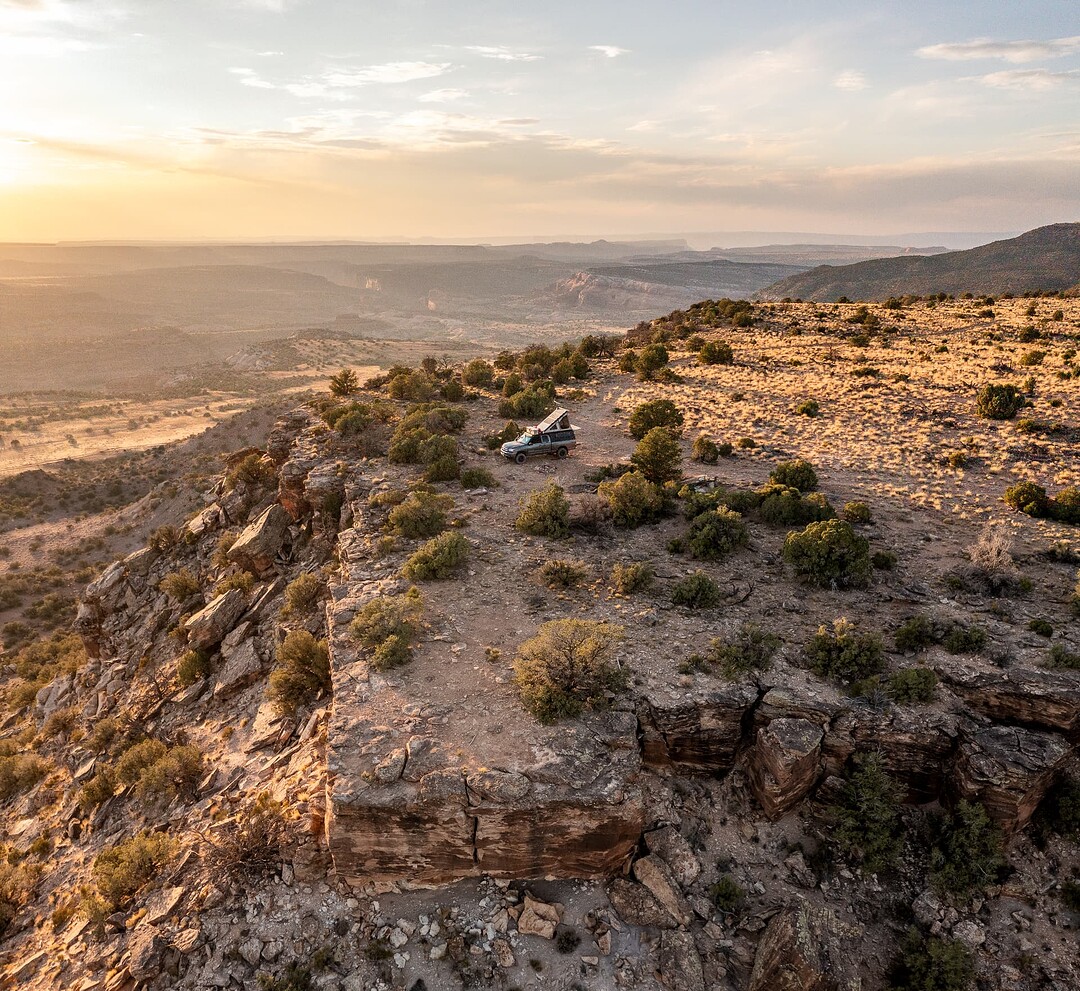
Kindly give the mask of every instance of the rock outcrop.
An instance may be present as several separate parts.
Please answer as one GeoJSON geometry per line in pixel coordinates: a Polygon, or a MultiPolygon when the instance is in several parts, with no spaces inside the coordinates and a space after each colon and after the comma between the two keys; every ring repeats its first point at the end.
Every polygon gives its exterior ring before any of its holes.
{"type": "Polygon", "coordinates": [[[243,530],[228,552],[228,559],[257,576],[265,576],[272,571],[278,555],[284,547],[292,520],[290,515],[279,503],[274,503],[265,510],[248,526],[243,530]]]}
{"type": "Polygon", "coordinates": [[[955,790],[960,798],[982,802],[991,818],[1007,833],[1015,832],[1028,822],[1055,777],[1065,766],[1071,754],[1070,747],[1060,736],[1011,726],[988,726],[965,731],[962,737],[954,775],[955,790]]]}
{"type": "Polygon", "coordinates": [[[861,935],[858,927],[845,925],[829,910],[801,903],[775,915],[769,923],[758,945],[749,984],[748,991],[860,991],[862,984],[858,971],[858,958],[850,952],[851,941],[861,935]]]}
{"type": "Polygon", "coordinates": [[[748,760],[748,777],[754,794],[769,819],[776,820],[800,803],[810,792],[818,780],[821,749],[824,733],[820,725],[801,718],[777,718],[758,729],[756,742],[748,760]]]}

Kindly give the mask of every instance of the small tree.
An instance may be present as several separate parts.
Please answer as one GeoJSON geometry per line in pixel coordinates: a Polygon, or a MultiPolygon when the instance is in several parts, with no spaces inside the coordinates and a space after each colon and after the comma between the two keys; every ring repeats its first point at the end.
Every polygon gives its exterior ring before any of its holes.
{"type": "Polygon", "coordinates": [[[941,823],[930,857],[931,882],[939,892],[954,894],[962,898],[977,888],[995,883],[1006,862],[1003,853],[1003,840],[1000,831],[991,821],[983,805],[960,800],[951,815],[941,823]]]}
{"type": "Polygon", "coordinates": [[[636,407],[630,416],[628,423],[629,432],[634,439],[640,440],[654,427],[665,427],[674,435],[680,434],[684,420],[683,414],[671,400],[661,399],[644,402],[636,407]]]}
{"type": "Polygon", "coordinates": [[[719,450],[715,442],[701,434],[695,439],[692,449],[692,456],[693,460],[705,464],[716,464],[719,457],[719,450]]]}
{"type": "Polygon", "coordinates": [[[783,556],[795,568],[796,572],[816,584],[829,587],[834,584],[841,586],[865,587],[869,583],[870,571],[869,542],[855,531],[847,521],[831,519],[808,524],[803,531],[789,533],[784,543],[783,556]]]}
{"type": "Polygon", "coordinates": [[[631,471],[614,480],[601,483],[598,488],[598,496],[607,502],[611,510],[612,519],[616,526],[635,527],[655,519],[662,511],[664,502],[663,495],[657,486],[645,478],[643,474],[637,471],[631,471]]]}
{"type": "Polygon", "coordinates": [[[639,443],[630,459],[636,468],[648,481],[661,485],[666,482],[678,480],[682,475],[681,452],[678,440],[664,427],[655,427],[649,431],[639,443]]]}
{"type": "Polygon", "coordinates": [[[628,682],[627,674],[611,657],[623,633],[622,627],[588,620],[564,619],[543,623],[535,636],[521,645],[514,663],[515,679],[523,704],[541,723],[548,724],[561,718],[576,717],[584,710],[608,707],[611,696],[624,689],[628,682]]]}
{"type": "Polygon", "coordinates": [[[975,970],[970,951],[958,940],[945,939],[935,936],[924,936],[914,928],[909,930],[890,973],[890,988],[894,991],[967,991],[974,980],[975,970]]]}
{"type": "Polygon", "coordinates": [[[466,385],[487,387],[492,384],[494,377],[494,369],[487,361],[478,358],[469,362],[463,369],[462,378],[466,385]]]}
{"type": "Polygon", "coordinates": [[[708,560],[721,558],[740,546],[745,546],[749,541],[748,532],[740,514],[722,506],[715,510],[708,510],[695,517],[691,522],[684,543],[693,558],[708,560]]]}
{"type": "Polygon", "coordinates": [[[1012,385],[988,384],[981,388],[976,398],[976,411],[980,416],[991,419],[1000,420],[1012,419],[1026,404],[1026,399],[1018,388],[1012,385]]]}
{"type": "Polygon", "coordinates": [[[532,492],[523,502],[516,523],[518,529],[536,536],[555,538],[565,537],[569,531],[569,503],[562,488],[553,482],[543,489],[532,492]]]}
{"type": "Polygon", "coordinates": [[[830,837],[846,857],[861,862],[867,871],[874,872],[893,866],[898,859],[903,843],[903,827],[900,815],[900,806],[903,796],[902,788],[886,772],[884,760],[879,753],[871,752],[855,757],[854,769],[846,778],[836,804],[827,811],[834,824],[830,837]]]}
{"type": "Polygon", "coordinates": [[[353,395],[359,388],[359,382],[356,372],[350,368],[343,368],[337,374],[332,376],[330,380],[330,393],[338,397],[347,397],[353,395]]]}
{"type": "Polygon", "coordinates": [[[268,694],[276,710],[283,714],[294,715],[298,708],[313,701],[320,691],[329,690],[331,683],[327,640],[318,640],[306,630],[293,630],[288,633],[276,651],[276,665],[270,676],[268,694]]]}
{"type": "Polygon", "coordinates": [[[730,345],[722,341],[708,341],[703,345],[698,353],[698,363],[702,365],[729,365],[733,363],[733,351],[730,345]]]}
{"type": "Polygon", "coordinates": [[[640,380],[646,381],[652,378],[656,372],[668,364],[669,356],[667,349],[661,344],[649,344],[638,354],[635,364],[635,369],[640,380]]]}
{"type": "Polygon", "coordinates": [[[848,684],[880,673],[884,668],[885,658],[882,638],[875,634],[858,634],[853,624],[845,618],[835,620],[831,629],[823,625],[807,645],[807,652],[813,672],[821,677],[834,678],[848,684]]]}
{"type": "Polygon", "coordinates": [[[708,575],[701,571],[691,573],[674,585],[671,592],[672,604],[694,610],[714,607],[720,603],[722,597],[719,587],[708,575]]]}
{"type": "Polygon", "coordinates": [[[815,491],[818,487],[818,478],[815,470],[811,463],[803,459],[796,459],[778,464],[770,474],[770,481],[777,484],[797,489],[801,492],[806,493],[815,491]]]}
{"type": "Polygon", "coordinates": [[[454,530],[443,533],[424,544],[408,560],[403,568],[403,576],[412,581],[424,581],[444,579],[462,570],[468,562],[470,546],[466,538],[454,530]]]}

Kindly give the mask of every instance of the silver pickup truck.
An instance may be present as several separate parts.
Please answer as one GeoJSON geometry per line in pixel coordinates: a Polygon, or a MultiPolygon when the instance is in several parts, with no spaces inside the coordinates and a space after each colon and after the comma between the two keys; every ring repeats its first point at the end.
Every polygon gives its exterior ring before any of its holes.
{"type": "Polygon", "coordinates": [[[577,445],[575,428],[570,424],[568,411],[559,407],[536,426],[528,428],[516,439],[502,445],[501,452],[504,457],[519,464],[524,464],[527,458],[539,455],[551,455],[564,459],[571,449],[577,445]]]}

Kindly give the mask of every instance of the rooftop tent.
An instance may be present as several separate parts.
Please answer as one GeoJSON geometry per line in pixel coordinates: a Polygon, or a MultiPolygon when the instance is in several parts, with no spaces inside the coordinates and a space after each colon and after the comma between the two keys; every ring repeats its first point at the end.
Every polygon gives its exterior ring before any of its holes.
{"type": "Polygon", "coordinates": [[[554,429],[570,429],[569,415],[568,411],[562,408],[556,408],[553,412],[546,417],[535,429],[540,433],[554,429]]]}

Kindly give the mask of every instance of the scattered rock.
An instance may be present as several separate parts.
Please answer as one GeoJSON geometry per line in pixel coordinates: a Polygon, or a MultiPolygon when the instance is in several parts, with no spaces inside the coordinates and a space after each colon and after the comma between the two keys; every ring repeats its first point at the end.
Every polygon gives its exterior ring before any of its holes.
{"type": "Polygon", "coordinates": [[[522,910],[517,922],[518,932],[524,935],[535,935],[547,939],[553,939],[556,929],[561,920],[561,907],[534,899],[530,894],[526,893],[522,910]]]}
{"type": "Polygon", "coordinates": [[[669,930],[661,933],[658,960],[662,983],[671,991],[705,991],[705,981],[701,959],[695,946],[692,935],[686,932],[669,930]]]}
{"type": "Polygon", "coordinates": [[[681,926],[688,926],[693,917],[693,911],[682,893],[672,871],[663,860],[656,856],[650,855],[636,860],[633,868],[635,877],[641,882],[670,916],[681,926]]]}

